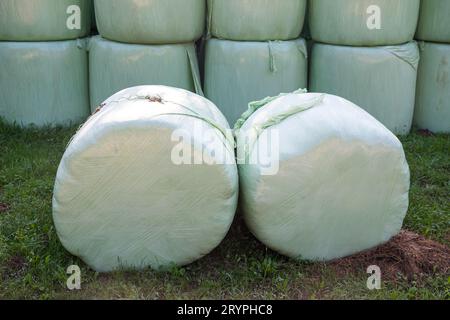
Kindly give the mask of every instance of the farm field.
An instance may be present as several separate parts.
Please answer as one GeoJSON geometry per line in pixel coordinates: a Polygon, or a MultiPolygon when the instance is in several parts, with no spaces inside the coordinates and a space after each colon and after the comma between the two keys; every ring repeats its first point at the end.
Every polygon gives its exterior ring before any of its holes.
{"type": "Polygon", "coordinates": [[[0,122],[0,299],[248,299],[450,299],[450,151],[450,135],[435,135],[425,131],[414,131],[410,136],[401,138],[404,144],[412,175],[409,212],[404,225],[406,231],[385,246],[357,256],[328,264],[295,262],[281,256],[266,248],[251,235],[238,214],[231,231],[222,244],[211,254],[191,265],[181,268],[175,267],[165,272],[146,271],[142,272],[118,272],[111,274],[99,274],[92,271],[81,261],[67,253],[58,240],[52,221],[51,206],[53,185],[58,165],[67,144],[77,128],[33,129],[19,129],[0,122]],[[369,291],[366,286],[367,277],[366,268],[376,263],[385,271],[381,290],[369,291]],[[67,266],[78,264],[82,271],[82,290],[70,291],[66,288],[67,266]]]}

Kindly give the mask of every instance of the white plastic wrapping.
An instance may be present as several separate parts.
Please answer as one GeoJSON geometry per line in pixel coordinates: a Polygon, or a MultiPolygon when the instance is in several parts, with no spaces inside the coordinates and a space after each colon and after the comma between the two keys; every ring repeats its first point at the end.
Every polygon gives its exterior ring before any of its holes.
{"type": "Polygon", "coordinates": [[[126,44],[110,41],[98,36],[91,38],[89,47],[90,69],[90,93],[91,107],[94,111],[98,105],[113,94],[126,88],[141,85],[165,85],[193,91],[202,95],[201,84],[195,47],[193,43],[169,45],[146,45],[126,44]]]}
{"type": "Polygon", "coordinates": [[[420,58],[418,46],[414,41],[406,44],[397,46],[369,47],[358,47],[338,46],[315,43],[313,46],[310,79],[310,90],[314,92],[324,92],[340,96],[351,101],[367,111],[394,133],[402,135],[408,134],[411,130],[414,111],[417,74],[417,70],[420,58]]]}
{"type": "Polygon", "coordinates": [[[46,41],[67,40],[81,38],[88,35],[91,28],[92,0],[0,0],[0,41],[46,41]]]}
{"type": "Polygon", "coordinates": [[[224,117],[212,103],[200,96],[184,90],[160,86],[143,86],[124,90],[114,95],[103,104],[103,108],[90,118],[73,139],[63,157],[58,170],[54,191],[53,206],[54,223],[61,241],[68,251],[81,258],[96,271],[104,272],[120,269],[140,269],[150,266],[156,269],[187,264],[207,254],[221,242],[231,225],[237,205],[238,185],[237,167],[234,161],[234,144],[224,133],[229,127],[224,117]],[[192,153],[192,157],[196,159],[202,154],[204,162],[197,164],[181,164],[173,159],[180,144],[192,153]],[[233,161],[209,163],[212,153],[219,159],[223,157],[233,161]],[[179,140],[179,134],[185,134],[185,140],[179,140]],[[194,127],[199,132],[193,133],[194,127]]]}
{"type": "Polygon", "coordinates": [[[306,0],[284,0],[280,1],[268,0],[208,0],[208,33],[217,38],[223,39],[243,41],[291,40],[299,37],[304,23],[306,10],[306,0]]]}
{"type": "Polygon", "coordinates": [[[72,40],[70,41],[38,42],[0,42],[0,116],[9,122],[15,122],[20,125],[26,126],[32,124],[38,126],[53,125],[68,125],[84,121],[89,114],[88,61],[85,40],[72,40]]]}
{"type": "Polygon", "coordinates": [[[419,66],[415,114],[414,121],[417,126],[422,129],[427,129],[433,132],[444,133],[450,133],[450,44],[445,44],[426,42],[420,43],[421,53],[421,61],[419,66]]]}
{"type": "Polygon", "coordinates": [[[269,247],[295,259],[316,260],[321,261],[344,257],[386,242],[400,230],[408,208],[408,196],[410,181],[409,169],[401,143],[392,133],[365,111],[348,101],[336,96],[316,93],[308,94],[297,92],[250,105],[250,111],[238,122],[237,131],[239,170],[241,189],[240,205],[248,225],[255,236],[269,247]],[[276,153],[279,157],[279,171],[265,171],[268,161],[254,161],[258,155],[272,149],[271,161],[274,168],[276,153]],[[278,134],[279,154],[273,147],[278,134]]]}
{"type": "Polygon", "coordinates": [[[111,40],[127,43],[148,44],[159,44],[192,42],[198,40],[202,35],[205,26],[206,0],[95,0],[95,7],[97,26],[100,34],[104,37],[111,40]]]}
{"type": "Polygon", "coordinates": [[[261,99],[269,95],[276,95],[282,92],[290,92],[299,88],[306,88],[307,84],[308,64],[306,42],[302,39],[291,41],[257,42],[242,42],[212,39],[207,42],[206,49],[204,86],[206,97],[215,103],[225,115],[230,123],[234,123],[247,108],[249,102],[261,99]]]}

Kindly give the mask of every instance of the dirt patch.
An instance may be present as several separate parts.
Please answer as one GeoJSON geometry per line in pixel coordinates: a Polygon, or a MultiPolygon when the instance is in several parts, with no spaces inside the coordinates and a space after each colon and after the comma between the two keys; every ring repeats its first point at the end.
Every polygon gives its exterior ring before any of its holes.
{"type": "Polygon", "coordinates": [[[6,213],[10,208],[10,206],[5,203],[0,203],[0,213],[6,213]]]}
{"type": "Polygon", "coordinates": [[[415,233],[408,231],[403,231],[386,244],[371,250],[330,263],[330,264],[338,273],[343,274],[353,273],[357,270],[364,270],[371,265],[376,265],[380,267],[385,278],[390,279],[394,279],[401,275],[410,279],[418,278],[429,275],[440,274],[447,275],[450,271],[450,247],[425,238],[415,233]]]}
{"type": "Polygon", "coordinates": [[[13,256],[5,262],[6,272],[6,274],[5,274],[7,278],[11,278],[16,277],[22,275],[27,268],[27,261],[23,256],[19,255],[14,255],[16,256],[13,256]]]}
{"type": "Polygon", "coordinates": [[[149,102],[163,103],[163,101],[161,97],[159,96],[147,96],[146,99],[150,101],[149,102]]]}
{"type": "Polygon", "coordinates": [[[434,135],[434,133],[427,129],[421,129],[423,130],[418,130],[418,134],[421,136],[426,137],[433,137],[434,135]]]}

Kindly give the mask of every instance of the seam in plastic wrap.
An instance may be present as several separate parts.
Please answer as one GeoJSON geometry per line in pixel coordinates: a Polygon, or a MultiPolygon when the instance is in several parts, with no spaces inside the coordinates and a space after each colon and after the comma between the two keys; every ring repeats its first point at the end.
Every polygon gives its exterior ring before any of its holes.
{"type": "Polygon", "coordinates": [[[305,58],[306,59],[310,58],[309,57],[307,47],[305,42],[298,42],[297,45],[297,47],[299,51],[305,58]]]}
{"type": "Polygon", "coordinates": [[[407,63],[415,70],[419,69],[418,68],[419,63],[420,59],[420,55],[417,49],[418,47],[416,42],[414,41],[413,41],[405,45],[397,46],[390,46],[384,47],[388,52],[407,63]]]}
{"type": "Polygon", "coordinates": [[[212,25],[213,7],[213,2],[215,1],[208,1],[207,4],[207,24],[206,35],[203,39],[208,40],[212,38],[212,31],[211,33],[212,25]]]}
{"type": "Polygon", "coordinates": [[[204,95],[199,74],[199,67],[198,62],[195,51],[195,45],[192,47],[187,47],[186,50],[188,58],[190,65],[191,73],[194,84],[195,90],[197,94],[202,96],[203,97],[205,96],[204,95]]]}
{"type": "Polygon", "coordinates": [[[257,101],[250,102],[248,106],[248,110],[242,114],[242,116],[238,120],[235,125],[234,128],[236,131],[242,128],[242,127],[249,118],[257,111],[261,108],[273,101],[281,97],[292,94],[303,94],[308,92],[307,89],[299,89],[291,93],[282,93],[276,96],[271,97],[267,97],[261,100],[257,101]]]}
{"type": "MultiPolygon", "coordinates": [[[[125,97],[115,101],[111,101],[107,104],[103,103],[97,109],[82,125],[80,125],[76,132],[77,134],[81,128],[88,124],[96,116],[106,108],[110,107],[111,104],[119,103],[125,101],[132,101],[145,100],[151,103],[161,103],[159,104],[169,103],[173,104],[185,109],[190,113],[172,112],[174,113],[162,113],[151,118],[163,116],[185,116],[195,118],[202,121],[206,123],[213,128],[219,131],[224,138],[227,143],[223,142],[228,151],[234,153],[236,145],[233,135],[228,134],[227,131],[214,121],[211,119],[203,116],[194,110],[184,105],[174,101],[164,100],[158,96],[153,97],[149,96],[139,96],[135,96],[125,97]],[[231,151],[229,148],[231,145],[231,151]]],[[[69,141],[66,148],[70,145],[76,135],[76,133],[69,141]]]]}
{"type": "MultiPolygon", "coordinates": [[[[266,130],[281,123],[285,120],[297,114],[304,112],[313,108],[322,103],[327,94],[322,94],[301,104],[294,106],[285,112],[276,115],[261,123],[256,124],[250,129],[255,133],[252,137],[253,142],[250,142],[248,147],[245,151],[245,158],[248,159],[255,145],[262,134],[266,130]]],[[[258,109],[265,106],[269,103],[275,101],[281,97],[274,97],[276,98],[266,103],[263,102],[258,109]]],[[[292,94],[302,94],[305,93],[301,91],[299,92],[297,91],[292,94]]]]}
{"type": "Polygon", "coordinates": [[[273,41],[268,41],[269,55],[269,66],[270,70],[272,73],[276,73],[278,70],[276,65],[275,54],[274,55],[273,41]]]}

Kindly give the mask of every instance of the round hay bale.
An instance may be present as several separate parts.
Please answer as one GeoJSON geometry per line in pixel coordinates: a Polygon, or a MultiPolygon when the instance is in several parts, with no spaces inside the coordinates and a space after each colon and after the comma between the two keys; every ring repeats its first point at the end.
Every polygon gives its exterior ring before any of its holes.
{"type": "Polygon", "coordinates": [[[417,79],[417,72],[420,56],[417,43],[412,42],[398,46],[362,47],[338,46],[315,43],[312,48],[311,68],[309,89],[314,92],[323,92],[336,95],[347,99],[356,104],[368,112],[395,134],[402,135],[408,135],[411,129],[414,111],[417,79]]]}
{"type": "Polygon", "coordinates": [[[86,40],[76,40],[44,42],[0,42],[0,116],[10,123],[16,123],[23,126],[33,125],[41,127],[46,126],[72,125],[85,121],[89,114],[88,54],[86,48],[86,40]]]}
{"type": "Polygon", "coordinates": [[[265,0],[208,0],[208,32],[216,38],[240,41],[290,40],[298,38],[302,30],[305,19],[307,0],[285,0],[281,1],[265,0]]]}
{"type": "Polygon", "coordinates": [[[169,44],[191,42],[198,40],[202,36],[205,26],[206,2],[204,0],[95,0],[95,8],[97,27],[100,34],[104,37],[110,40],[128,43],[143,44],[169,44]]]}
{"type": "Polygon", "coordinates": [[[91,30],[92,10],[92,0],[2,0],[0,3],[0,41],[45,41],[68,40],[75,39],[87,36],[91,30]]]}
{"type": "Polygon", "coordinates": [[[367,113],[352,103],[340,97],[323,94],[298,92],[274,98],[268,98],[261,102],[252,103],[249,110],[237,124],[237,139],[239,171],[241,187],[241,207],[247,223],[254,235],[267,246],[291,258],[317,261],[324,261],[344,257],[376,246],[386,242],[400,231],[408,206],[408,196],[410,181],[409,169],[401,143],[389,130],[367,113]]]}
{"type": "Polygon", "coordinates": [[[371,46],[396,45],[412,41],[417,27],[421,0],[314,0],[309,2],[309,20],[312,37],[315,41],[325,43],[338,45],[361,46],[371,46]]]}
{"type": "Polygon", "coordinates": [[[450,44],[445,44],[426,42],[420,43],[421,53],[421,60],[419,66],[417,85],[416,104],[414,119],[415,124],[421,129],[427,129],[436,133],[450,133],[450,44]]]}
{"type": "Polygon", "coordinates": [[[82,259],[95,270],[105,272],[120,269],[141,269],[149,266],[155,269],[188,264],[209,253],[223,240],[232,222],[237,204],[238,178],[234,155],[234,142],[226,132],[229,127],[224,117],[213,104],[204,98],[185,90],[161,86],[142,86],[124,90],[110,97],[78,132],[71,142],[63,157],[58,171],[54,190],[53,207],[54,222],[61,242],[68,251],[82,259]]]}
{"type": "Polygon", "coordinates": [[[308,80],[308,53],[305,39],[299,39],[291,41],[261,42],[248,42],[211,39],[206,42],[205,59],[204,86],[205,96],[216,104],[225,115],[230,123],[234,123],[246,109],[249,102],[261,99],[268,95],[275,95],[281,92],[290,92],[299,88],[306,88],[308,80]]]}

